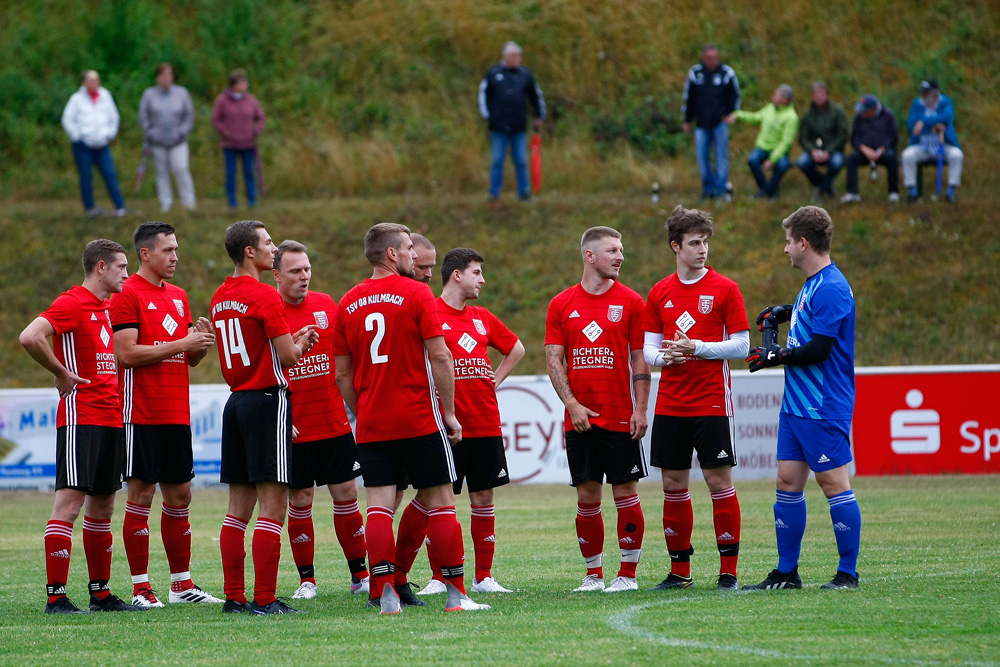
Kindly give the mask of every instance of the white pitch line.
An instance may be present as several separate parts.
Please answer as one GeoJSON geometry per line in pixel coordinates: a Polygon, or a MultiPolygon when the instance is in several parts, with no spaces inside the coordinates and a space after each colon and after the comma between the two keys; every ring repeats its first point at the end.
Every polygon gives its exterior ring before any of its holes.
{"type": "MultiPolygon", "coordinates": [[[[810,661],[828,659],[830,655],[815,655],[793,654],[775,650],[674,638],[658,634],[641,627],[637,627],[633,622],[634,617],[650,608],[667,605],[704,601],[707,597],[677,597],[636,605],[608,617],[607,622],[610,628],[641,639],[672,647],[725,651],[747,655],[785,660],[810,661]]],[[[882,657],[867,655],[858,660],[887,664],[926,665],[959,664],[974,667],[1000,667],[1000,663],[967,661],[959,663],[917,659],[882,657]]],[[[983,568],[957,571],[932,573],[936,576],[949,576],[973,574],[985,571],[983,568]]],[[[885,581],[904,578],[897,576],[884,576],[880,577],[864,577],[865,582],[885,581]]],[[[763,594],[770,594],[764,590],[763,594]]]]}

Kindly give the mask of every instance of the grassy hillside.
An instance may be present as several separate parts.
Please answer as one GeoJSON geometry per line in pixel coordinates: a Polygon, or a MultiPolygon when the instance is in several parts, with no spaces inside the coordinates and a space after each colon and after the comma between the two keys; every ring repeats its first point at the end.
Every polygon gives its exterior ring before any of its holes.
{"type": "MultiPolygon", "coordinates": [[[[734,0],[725,9],[695,1],[512,0],[486,3],[463,0],[338,0],[203,0],[169,3],[146,0],[38,1],[0,4],[0,196],[22,199],[76,196],[75,172],[59,116],[82,68],[98,68],[122,112],[122,131],[114,151],[123,180],[130,183],[142,148],[136,117],[141,90],[153,83],[154,64],[169,59],[195,99],[198,122],[192,140],[192,162],[199,194],[216,198],[221,192],[221,160],[209,119],[212,102],[234,67],[245,67],[269,117],[261,148],[272,194],[289,198],[368,195],[482,193],[485,189],[486,132],[474,106],[477,82],[508,39],[518,40],[548,99],[552,118],[545,130],[546,189],[562,192],[645,190],[654,179],[684,193],[698,188],[688,137],[677,134],[683,76],[706,40],[720,43],[724,60],[739,72],[746,109],[764,105],[777,83],[788,82],[797,89],[796,107],[806,109],[808,84],[819,77],[829,81],[834,99],[849,105],[863,92],[873,92],[904,117],[919,79],[934,75],[957,104],[959,134],[967,150],[967,197],[987,198],[1000,183],[990,166],[1000,146],[994,123],[1000,112],[1000,25],[995,19],[996,3],[967,0],[934,3],[862,2],[810,3],[734,0]]],[[[742,161],[757,130],[738,126],[733,139],[733,160],[740,191],[750,192],[742,161]]]]}
{"type": "MultiPolygon", "coordinates": [[[[438,246],[438,259],[450,247],[471,246],[484,253],[486,285],[480,300],[520,335],[529,352],[518,373],[545,373],[543,345],[545,311],[552,296],[581,278],[579,239],[583,229],[595,224],[608,224],[623,231],[626,257],[621,280],[643,294],[676,266],[661,226],[669,211],[651,204],[646,195],[606,194],[548,196],[532,203],[487,208],[478,194],[457,197],[399,196],[378,198],[267,202],[252,214],[265,221],[275,241],[293,238],[309,245],[314,267],[314,288],[339,298],[354,284],[371,274],[362,252],[363,232],[376,221],[397,221],[427,235],[438,246]]],[[[858,305],[858,365],[984,363],[1000,359],[1000,326],[996,306],[996,287],[1000,282],[1000,239],[992,212],[977,204],[960,202],[957,206],[923,204],[907,208],[875,204],[830,208],[836,224],[833,257],[852,282],[858,305]]],[[[103,235],[130,246],[131,233],[141,220],[160,217],[154,200],[135,202],[137,214],[124,219],[81,219],[75,202],[12,203],[0,209],[4,241],[0,248],[0,299],[5,305],[0,324],[0,386],[49,386],[52,380],[19,347],[16,334],[64,289],[83,280],[79,257],[85,242],[103,235]]],[[[718,233],[712,243],[710,264],[740,283],[751,319],[763,306],[793,300],[803,278],[784,258],[781,220],[800,204],[790,194],[780,202],[739,202],[715,212],[718,233]]],[[[233,269],[221,243],[226,225],[235,219],[219,201],[204,201],[198,213],[167,216],[179,230],[180,262],[175,281],[188,290],[195,315],[206,313],[212,292],[233,269]]],[[[214,352],[193,373],[194,382],[219,382],[218,359],[214,352]]]]}

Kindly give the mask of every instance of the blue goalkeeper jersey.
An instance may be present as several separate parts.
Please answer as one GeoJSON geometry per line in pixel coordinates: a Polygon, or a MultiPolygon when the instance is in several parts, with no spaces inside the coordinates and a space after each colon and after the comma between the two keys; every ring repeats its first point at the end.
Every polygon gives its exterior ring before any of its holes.
{"type": "Polygon", "coordinates": [[[786,346],[792,348],[801,346],[811,341],[816,334],[833,337],[834,343],[830,356],[823,362],[807,366],[785,365],[785,386],[782,408],[783,412],[802,417],[821,420],[852,420],[855,398],[854,354],[855,338],[855,301],[850,285],[835,264],[831,263],[806,281],[798,296],[793,309],[786,346]]]}

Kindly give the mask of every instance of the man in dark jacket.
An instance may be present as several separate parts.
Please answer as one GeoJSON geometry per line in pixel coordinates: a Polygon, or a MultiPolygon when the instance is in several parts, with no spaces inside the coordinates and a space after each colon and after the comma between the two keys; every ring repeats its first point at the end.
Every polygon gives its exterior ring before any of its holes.
{"type": "Polygon", "coordinates": [[[799,134],[799,142],[803,152],[799,158],[797,164],[815,188],[817,197],[824,196],[835,197],[833,185],[834,180],[844,164],[844,150],[848,137],[846,112],[841,106],[829,100],[828,88],[824,82],[818,81],[812,85],[812,102],[802,119],[799,134]],[[817,167],[826,167],[826,174],[821,173],[817,167]]]}
{"type": "Polygon", "coordinates": [[[535,115],[534,128],[539,131],[547,113],[542,92],[527,68],[521,66],[522,50],[515,42],[508,42],[503,48],[501,61],[487,72],[479,86],[478,103],[480,114],[488,122],[491,141],[491,163],[489,197],[490,201],[495,201],[499,198],[503,177],[503,163],[509,146],[516,171],[518,197],[526,201],[529,197],[526,130],[527,124],[527,103],[531,104],[535,115]]]}
{"type": "Polygon", "coordinates": [[[718,48],[713,44],[704,45],[702,62],[692,67],[686,77],[683,96],[684,102],[682,109],[684,120],[682,128],[685,132],[690,131],[692,120],[695,125],[695,148],[703,186],[703,198],[713,198],[719,196],[730,199],[728,183],[728,125],[735,121],[735,111],[740,108],[741,96],[736,74],[732,68],[720,61],[718,48]],[[710,151],[713,143],[715,150],[715,170],[712,169],[710,151]]]}
{"type": "Polygon", "coordinates": [[[841,203],[859,202],[857,170],[860,164],[866,162],[871,165],[873,180],[877,178],[876,165],[883,165],[887,168],[888,198],[890,203],[899,202],[897,146],[899,137],[896,117],[890,109],[883,107],[875,95],[865,94],[855,107],[856,113],[854,118],[850,141],[855,150],[847,159],[847,192],[841,199],[841,203]]]}

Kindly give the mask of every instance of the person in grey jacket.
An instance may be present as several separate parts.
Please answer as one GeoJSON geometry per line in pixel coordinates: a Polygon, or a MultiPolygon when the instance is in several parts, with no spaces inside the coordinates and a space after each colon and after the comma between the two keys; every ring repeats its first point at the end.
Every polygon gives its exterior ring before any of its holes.
{"type": "Polygon", "coordinates": [[[184,87],[174,84],[174,73],[170,63],[162,63],[156,67],[156,85],[145,89],[141,99],[139,109],[139,121],[145,136],[146,144],[152,154],[156,173],[156,188],[162,211],[167,213],[173,204],[173,196],[170,177],[173,173],[182,205],[189,210],[195,208],[196,203],[194,187],[189,165],[189,150],[187,139],[194,126],[194,111],[190,95],[184,87]]]}
{"type": "Polygon", "coordinates": [[[62,116],[62,125],[71,140],[73,153],[78,171],[81,196],[87,214],[93,216],[103,214],[102,210],[96,207],[93,194],[93,168],[96,167],[104,180],[109,194],[115,205],[114,216],[126,215],[124,199],[119,184],[109,145],[117,135],[120,122],[120,116],[111,94],[101,86],[99,74],[94,70],[87,70],[81,73],[81,87],[69,99],[62,116]]]}

